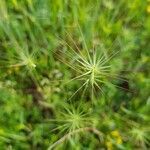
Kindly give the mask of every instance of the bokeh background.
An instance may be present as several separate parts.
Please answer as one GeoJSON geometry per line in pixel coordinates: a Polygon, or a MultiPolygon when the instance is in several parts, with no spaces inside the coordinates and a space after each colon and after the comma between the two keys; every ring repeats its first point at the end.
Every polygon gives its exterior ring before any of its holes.
{"type": "Polygon", "coordinates": [[[71,132],[79,128],[88,126],[96,128],[102,134],[100,140],[97,135],[90,132],[82,132],[76,133],[61,143],[57,144],[54,149],[87,150],[142,150],[150,148],[149,124],[150,88],[150,42],[150,0],[0,0],[0,150],[45,150],[61,138],[71,132]],[[91,99],[91,90],[89,89],[83,94],[83,89],[76,92],[83,84],[80,80],[70,80],[76,76],[76,70],[72,69],[68,64],[72,63],[72,67],[77,66],[72,61],[76,56],[71,53],[68,46],[64,44],[65,40],[74,49],[78,48],[84,51],[83,43],[86,42],[89,52],[93,47],[99,51],[103,51],[105,55],[119,51],[109,62],[111,66],[110,78],[107,82],[107,85],[100,85],[103,92],[96,90],[94,99],[91,99]],[[82,116],[82,108],[88,114],[86,122],[82,116]],[[113,73],[117,74],[120,78],[111,78],[113,73]],[[73,95],[71,102],[67,100],[73,95]]]}

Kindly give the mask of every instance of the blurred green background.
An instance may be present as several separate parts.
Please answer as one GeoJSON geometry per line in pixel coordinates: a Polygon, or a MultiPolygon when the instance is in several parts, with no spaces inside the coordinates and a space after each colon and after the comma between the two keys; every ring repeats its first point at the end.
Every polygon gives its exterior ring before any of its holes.
{"type": "Polygon", "coordinates": [[[90,127],[95,128],[103,134],[100,141],[97,135],[90,132],[83,132],[77,133],[64,141],[56,145],[54,149],[67,150],[144,150],[150,148],[149,122],[150,92],[150,43],[150,0],[0,0],[0,150],[45,150],[65,135],[82,127],[90,127]],[[111,53],[119,51],[109,62],[111,66],[110,78],[112,72],[126,80],[118,80],[121,78],[111,78],[107,81],[107,85],[102,86],[103,95],[100,90],[96,90],[94,99],[91,99],[91,90],[89,89],[83,94],[83,89],[76,92],[83,84],[80,80],[70,80],[76,76],[76,70],[72,69],[68,64],[72,64],[72,68],[77,65],[72,62],[76,56],[68,50],[68,46],[64,44],[65,40],[74,49],[78,48],[84,51],[84,42],[86,43],[89,51],[94,48],[98,47],[98,51],[103,51],[106,56],[111,53]],[[88,114],[87,119],[84,119],[80,112],[84,112],[88,114]],[[71,102],[67,100],[73,95],[71,102]],[[109,84],[112,80],[114,84],[109,84]],[[66,126],[65,121],[69,122],[66,126]]]}

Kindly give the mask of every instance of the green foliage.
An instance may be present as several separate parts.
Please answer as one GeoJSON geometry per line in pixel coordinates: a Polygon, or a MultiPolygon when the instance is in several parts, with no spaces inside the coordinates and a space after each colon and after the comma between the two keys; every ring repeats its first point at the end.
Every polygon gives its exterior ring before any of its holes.
{"type": "Polygon", "coordinates": [[[150,99],[149,91],[150,87],[150,79],[149,74],[150,50],[149,39],[150,31],[150,0],[136,0],[57,0],[1,0],[0,3],[0,149],[5,149],[26,150],[31,149],[35,150],[52,149],[71,149],[80,150],[85,149],[94,150],[98,149],[115,150],[149,149],[150,145],[149,111],[150,99]]]}

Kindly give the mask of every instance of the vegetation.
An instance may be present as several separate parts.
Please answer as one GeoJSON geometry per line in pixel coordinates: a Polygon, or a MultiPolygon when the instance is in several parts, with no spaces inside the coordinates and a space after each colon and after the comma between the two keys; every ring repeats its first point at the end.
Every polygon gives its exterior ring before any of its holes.
{"type": "Polygon", "coordinates": [[[149,108],[150,104],[149,90],[150,88],[150,74],[149,70],[150,66],[150,1],[148,0],[48,0],[1,0],[0,3],[0,150],[39,150],[52,149],[65,150],[65,149],[76,150],[145,150],[150,148],[149,108]]]}

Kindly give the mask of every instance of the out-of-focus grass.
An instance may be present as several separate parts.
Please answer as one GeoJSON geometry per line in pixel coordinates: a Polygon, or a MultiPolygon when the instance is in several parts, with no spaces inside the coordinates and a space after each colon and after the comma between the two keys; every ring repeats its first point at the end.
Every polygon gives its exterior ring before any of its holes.
{"type": "Polygon", "coordinates": [[[149,111],[150,99],[149,95],[150,83],[149,75],[150,49],[150,10],[149,12],[150,2],[145,0],[78,0],[1,0],[0,3],[0,149],[46,149],[55,146],[56,149],[106,149],[110,150],[115,149],[149,149],[149,111]],[[119,51],[119,53],[113,56],[109,61],[110,68],[105,76],[102,68],[98,68],[99,73],[93,72],[94,61],[89,60],[107,60],[110,55],[119,51]],[[97,85],[97,80],[104,81],[97,85]],[[86,73],[90,70],[90,75],[86,73]],[[87,83],[88,79],[92,82],[87,83]]]}

